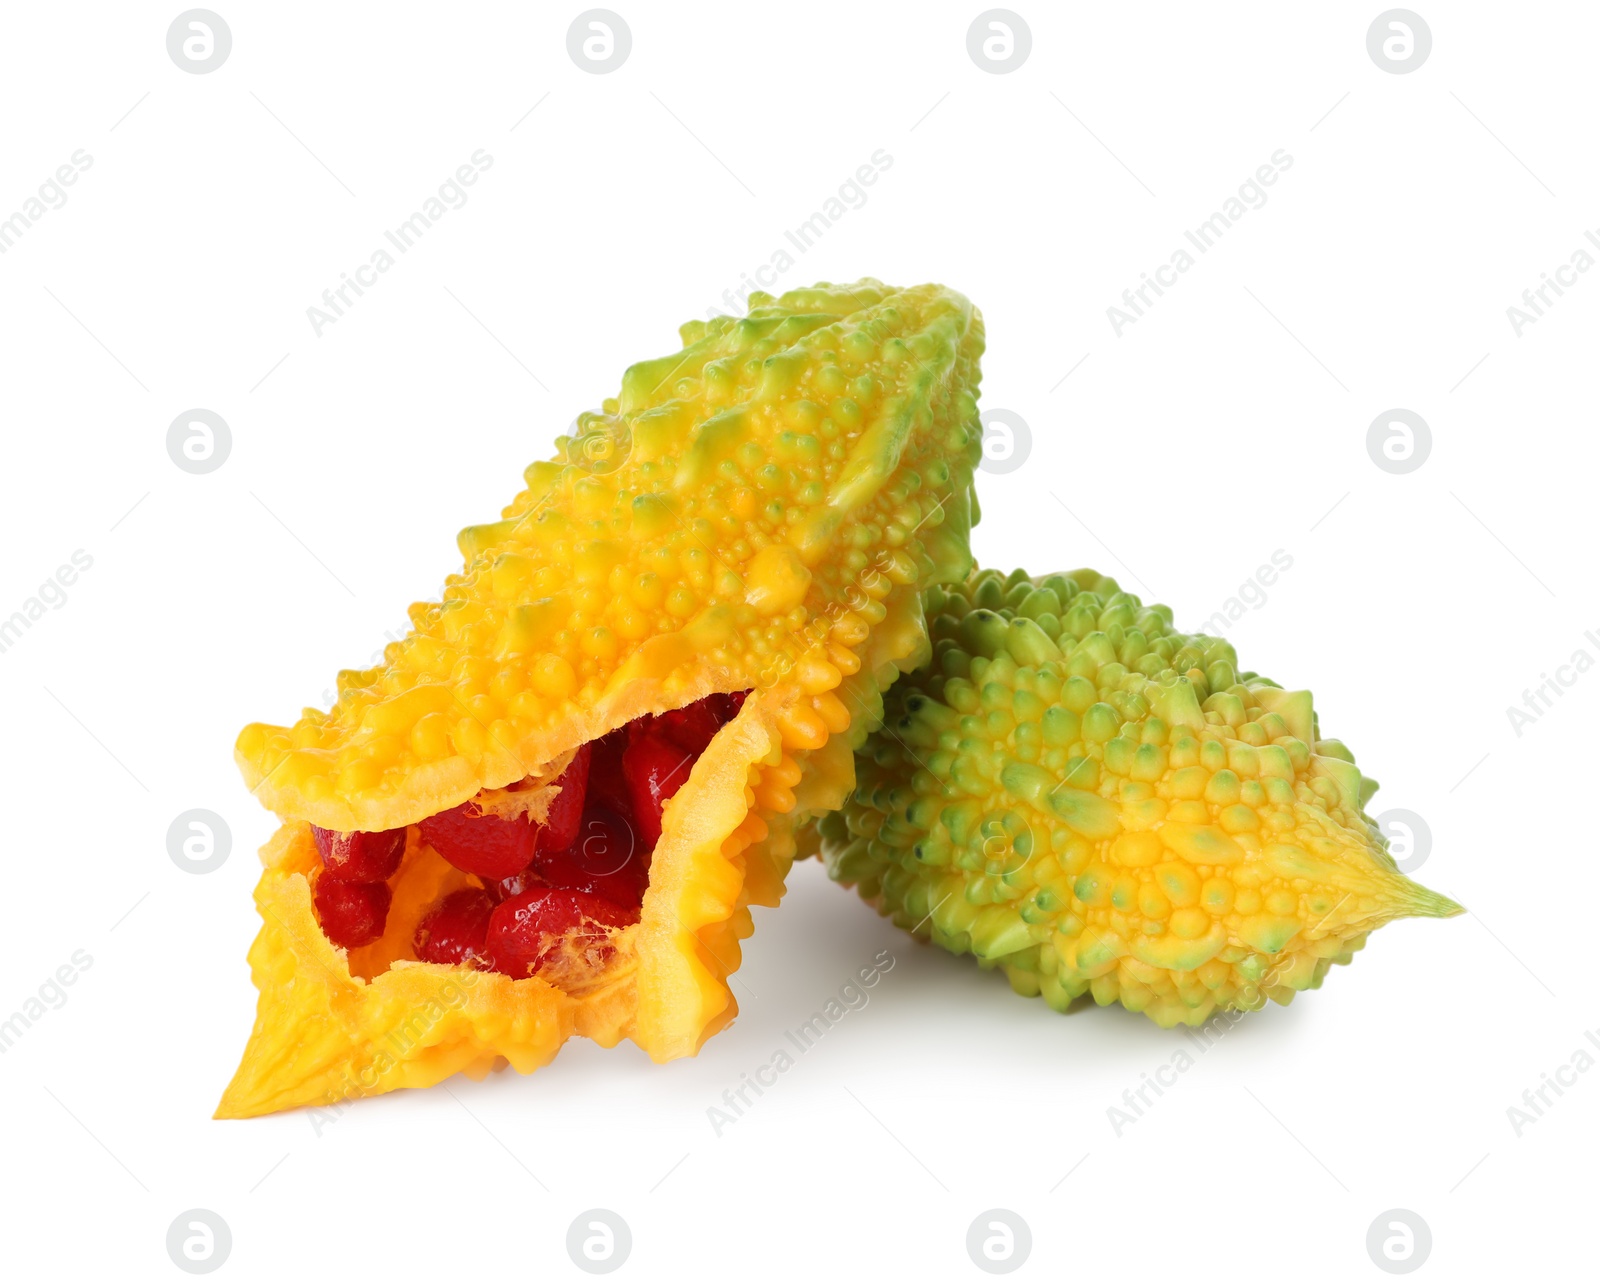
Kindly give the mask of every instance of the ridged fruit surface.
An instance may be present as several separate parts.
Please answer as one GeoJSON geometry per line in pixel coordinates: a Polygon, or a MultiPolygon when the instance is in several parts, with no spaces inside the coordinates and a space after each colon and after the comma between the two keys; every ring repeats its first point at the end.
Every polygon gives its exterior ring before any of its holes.
{"type": "Polygon", "coordinates": [[[847,806],[817,823],[828,872],[915,934],[1005,972],[1014,989],[1063,1010],[1078,995],[1142,1012],[1162,1026],[1199,1025],[1218,1009],[1254,1009],[1319,985],[1333,963],[1347,963],[1372,930],[1400,916],[1452,916],[1461,908],[1400,874],[1365,806],[1375,788],[1339,741],[1322,738],[1310,694],[1240,670],[1227,641],[1173,631],[1169,608],[1143,605],[1108,577],[1082,570],[1038,579],[987,571],[925,597],[934,643],[931,663],[901,679],[887,695],[885,721],[858,754],[858,784],[847,806]]]}
{"type": "Polygon", "coordinates": [[[462,572],[449,578],[442,601],[412,606],[413,628],[374,669],[341,672],[332,710],[308,710],[290,726],[252,724],[239,735],[235,755],[250,789],[286,823],[262,854],[267,868],[256,896],[265,923],[250,956],[261,999],[255,1031],[218,1114],[245,1115],[483,1071],[502,1060],[524,1070],[546,1061],[573,1031],[609,1044],[631,1037],[658,1060],[692,1054],[737,1011],[728,985],[754,904],[776,905],[795,850],[794,827],[844,801],[854,781],[852,751],[881,714],[881,691],[929,654],[920,590],[968,573],[973,471],[981,450],[976,399],[983,321],[967,299],[937,285],[899,290],[871,280],[753,297],[749,316],[685,324],[682,351],[628,368],[619,393],[525,474],[526,487],[494,522],[461,532],[462,572]],[[514,979],[414,959],[413,933],[443,896],[476,883],[420,841],[417,822],[471,801],[496,814],[530,795],[541,818],[557,792],[549,787],[581,746],[638,719],[686,707],[715,692],[751,692],[703,752],[663,812],[638,923],[610,932],[605,950],[578,950],[538,975],[514,979]],[[329,946],[314,915],[311,883],[319,876],[311,825],[337,833],[409,830],[382,937],[347,953],[329,946]],[[454,985],[466,995],[411,1040],[373,1087],[356,1072],[454,985]]]}

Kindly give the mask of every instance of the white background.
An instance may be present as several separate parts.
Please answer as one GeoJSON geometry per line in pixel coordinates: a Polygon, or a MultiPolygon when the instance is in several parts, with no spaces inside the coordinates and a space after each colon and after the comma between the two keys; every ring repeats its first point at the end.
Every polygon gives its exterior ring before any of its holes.
{"type": "Polygon", "coordinates": [[[615,4],[632,29],[632,56],[613,74],[586,74],[566,52],[576,5],[219,5],[234,43],[219,71],[187,75],[165,51],[175,5],[13,6],[0,57],[0,218],[21,206],[79,148],[94,162],[0,260],[0,404],[6,429],[0,617],[18,608],[79,548],[94,564],[0,660],[8,808],[0,1015],[20,1006],[80,948],[94,963],[1,1058],[7,1275],[181,1279],[163,1245],[177,1213],[213,1209],[234,1236],[219,1278],[583,1278],[565,1254],[567,1226],[586,1208],[614,1209],[632,1228],[631,1276],[977,1279],[966,1228],[991,1207],[1026,1218],[1034,1246],[1018,1277],[1383,1278],[1365,1250],[1373,1218],[1402,1207],[1432,1227],[1424,1278],[1550,1277],[1562,1261],[1589,1270],[1600,1072],[1587,1072],[1518,1138],[1506,1110],[1570,1059],[1594,1026],[1593,721],[1600,676],[1589,672],[1519,737],[1505,711],[1600,629],[1593,573],[1597,272],[1587,274],[1518,338],[1505,312],[1600,227],[1594,156],[1596,11],[1585,5],[1423,5],[1434,49],[1419,71],[1387,74],[1366,53],[1377,5],[1023,5],[1033,53],[1015,73],[981,71],[965,44],[981,3],[615,4]],[[1196,628],[1281,548],[1294,564],[1231,630],[1244,666],[1316,692],[1324,733],[1343,737],[1383,787],[1374,805],[1425,816],[1434,846],[1418,876],[1474,913],[1389,926],[1323,989],[1243,1022],[1119,1137],[1106,1111],[1189,1044],[1120,1009],[1056,1015],[963,961],[914,945],[807,864],[781,911],[761,911],[736,987],[743,1015],[696,1059],[656,1068],[637,1050],[572,1043],[547,1070],[361,1102],[318,1130],[303,1112],[237,1124],[209,1119],[252,1023],[253,851],[274,827],[234,774],[232,738],[248,720],[288,721],[376,651],[455,564],[455,530],[495,516],[554,436],[761,264],[879,148],[893,166],[780,280],[945,281],[986,314],[983,404],[1023,416],[1034,443],[1021,469],[981,477],[980,560],[1042,572],[1093,563],[1196,628]],[[897,963],[850,1016],[719,1138],[706,1111],[881,949],[897,963]],[[422,241],[319,338],[305,314],[479,148],[494,164],[422,241]],[[1280,148],[1294,164],[1210,253],[1118,338],[1105,313],[1280,148]],[[189,476],[167,458],[167,425],[193,406],[221,414],[234,444],[220,470],[189,476]],[[196,806],[226,818],[234,851],[218,872],[197,877],[168,859],[168,824],[196,806]],[[1409,407],[1432,426],[1432,455],[1407,476],[1380,471],[1364,444],[1375,415],[1409,407]]]}

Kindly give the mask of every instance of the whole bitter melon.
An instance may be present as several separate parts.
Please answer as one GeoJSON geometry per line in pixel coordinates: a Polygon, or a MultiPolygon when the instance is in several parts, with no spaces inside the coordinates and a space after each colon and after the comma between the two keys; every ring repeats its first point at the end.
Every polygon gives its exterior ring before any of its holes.
{"type": "Polygon", "coordinates": [[[1109,577],[1085,570],[1039,579],[982,570],[961,586],[925,595],[935,648],[930,664],[898,681],[886,698],[884,722],[858,753],[858,786],[845,808],[817,822],[828,872],[899,923],[945,948],[1003,970],[1015,990],[1063,1010],[1081,994],[1145,1014],[1162,1026],[1199,1025],[1217,1010],[1254,1009],[1319,985],[1333,963],[1347,963],[1372,930],[1400,916],[1453,916],[1461,907],[1402,875],[1364,807],[1377,784],[1362,776],[1342,743],[1322,737],[1310,694],[1240,670],[1226,640],[1174,632],[1168,607],[1144,606],[1109,577]]]}

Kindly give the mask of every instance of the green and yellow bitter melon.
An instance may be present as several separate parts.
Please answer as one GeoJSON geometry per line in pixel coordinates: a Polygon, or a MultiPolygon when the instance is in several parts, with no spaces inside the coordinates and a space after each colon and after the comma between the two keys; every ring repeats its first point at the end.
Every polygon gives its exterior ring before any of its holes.
{"type": "MultiPolygon", "coordinates": [[[[627,368],[618,392],[524,473],[525,487],[495,520],[460,533],[460,565],[438,601],[411,607],[412,629],[371,668],[339,673],[337,701],[283,725],[251,724],[237,738],[236,759],[254,795],[282,819],[255,895],[263,924],[249,958],[260,997],[254,1033],[217,1113],[236,1118],[483,1074],[508,1063],[525,1073],[547,1062],[574,1032],[609,1046],[629,1037],[659,1061],[693,1054],[737,1012],[730,984],[755,905],[777,905],[795,849],[794,827],[844,800],[853,782],[852,752],[881,710],[881,689],[929,653],[920,590],[968,574],[973,470],[981,453],[976,398],[983,319],[967,298],[937,285],[897,289],[872,280],[752,296],[748,316],[687,323],[679,350],[627,368]]],[[[273,607],[262,628],[306,628],[305,613],[273,607]]],[[[430,521],[426,493],[390,518],[430,521]]]]}
{"type": "Polygon", "coordinates": [[[1015,990],[1063,1010],[1079,995],[1144,1013],[1163,1027],[1201,1024],[1217,1010],[1255,1009],[1319,985],[1333,964],[1348,962],[1372,930],[1400,916],[1454,916],[1462,907],[1405,877],[1364,808],[1375,788],[1341,742],[1321,737],[1311,695],[1242,670],[1228,641],[1174,632],[1168,607],[1143,605],[1108,577],[1084,570],[1037,579],[982,570],[959,587],[930,589],[924,600],[935,646],[931,663],[899,680],[885,699],[885,721],[858,753],[857,789],[846,807],[817,823],[829,874],[917,935],[1004,972],[1015,990]]]}

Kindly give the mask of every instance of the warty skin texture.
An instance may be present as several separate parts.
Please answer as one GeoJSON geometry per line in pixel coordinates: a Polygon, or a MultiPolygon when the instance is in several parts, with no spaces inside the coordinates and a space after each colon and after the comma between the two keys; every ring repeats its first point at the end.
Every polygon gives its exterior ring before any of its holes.
{"type": "Polygon", "coordinates": [[[371,669],[341,672],[333,709],[308,709],[291,725],[252,724],[239,735],[235,755],[248,786],[284,823],[265,849],[256,900],[264,924],[249,956],[260,998],[255,1031],[218,1115],[234,1117],[435,1083],[451,1074],[537,1068],[575,1032],[609,1045],[630,1037],[658,1061],[692,1054],[738,1011],[728,982],[751,926],[750,905],[777,905],[795,849],[795,827],[843,802],[854,782],[853,751],[881,715],[881,691],[929,654],[920,590],[967,574],[980,430],[975,409],[984,324],[969,300],[939,285],[900,289],[869,280],[752,297],[749,316],[683,325],[681,351],[628,368],[619,392],[525,472],[525,487],[494,521],[461,532],[462,571],[448,579],[442,601],[412,606],[413,629],[371,669]],[[419,839],[417,821],[517,783],[553,781],[578,747],[644,715],[681,708],[714,692],[751,692],[665,807],[639,923],[610,933],[604,950],[570,953],[557,971],[518,979],[414,960],[410,937],[427,908],[470,882],[419,839]],[[342,832],[409,829],[384,936],[349,953],[329,945],[312,911],[313,824],[342,832]]]}
{"type": "Polygon", "coordinates": [[[956,589],[931,589],[924,598],[935,647],[931,663],[900,680],[886,697],[885,720],[858,754],[858,784],[849,804],[817,823],[829,874],[918,936],[1004,972],[1015,990],[1064,1011],[1080,995],[1143,1013],[1162,1026],[1199,1025],[1218,1010],[1251,1010],[1319,985],[1334,963],[1347,963],[1372,930],[1403,915],[1450,916],[1461,908],[1400,874],[1365,806],[1375,788],[1340,741],[1322,738],[1309,691],[1289,691],[1238,667],[1233,647],[1224,640],[1175,632],[1168,607],[1146,605],[1094,570],[1040,578],[982,570],[956,589]]]}

